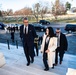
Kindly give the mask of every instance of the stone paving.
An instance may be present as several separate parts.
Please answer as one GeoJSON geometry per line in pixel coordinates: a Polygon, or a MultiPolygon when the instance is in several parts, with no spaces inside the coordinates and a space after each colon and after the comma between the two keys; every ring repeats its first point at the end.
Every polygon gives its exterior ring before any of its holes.
{"type": "Polygon", "coordinates": [[[35,62],[29,66],[27,68],[26,63],[26,59],[23,51],[23,47],[18,46],[20,47],[17,49],[16,46],[10,45],[10,50],[8,50],[7,45],[7,44],[0,43],[0,52],[2,52],[3,53],[5,57],[6,63],[1,69],[0,67],[0,75],[7,75],[5,74],[10,75],[66,75],[66,73],[68,69],[69,68],[76,69],[76,56],[67,54],[64,55],[64,59],[62,64],[60,65],[59,63],[57,66],[56,65],[54,69],[49,68],[51,69],[50,70],[46,72],[42,69],[44,69],[44,66],[42,60],[42,55],[43,54],[39,53],[39,56],[35,56],[35,62]]]}

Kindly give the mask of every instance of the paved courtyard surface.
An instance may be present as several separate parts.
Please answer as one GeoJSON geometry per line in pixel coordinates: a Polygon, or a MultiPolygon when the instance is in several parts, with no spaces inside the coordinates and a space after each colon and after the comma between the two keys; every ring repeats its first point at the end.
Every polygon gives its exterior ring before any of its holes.
{"type": "MultiPolygon", "coordinates": [[[[76,69],[76,31],[75,33],[71,33],[67,34],[67,33],[64,29],[64,28],[66,24],[57,24],[53,25],[49,25],[51,26],[55,29],[54,30],[58,27],[60,27],[63,34],[64,33],[66,35],[68,42],[68,49],[64,56],[64,59],[62,64],[60,65],[59,63],[57,67],[56,65],[54,69],[49,68],[51,69],[50,70],[46,72],[44,70],[43,72],[44,66],[42,60],[42,55],[40,52],[38,58],[36,55],[35,58],[35,62],[29,66],[27,68],[26,63],[27,63],[26,60],[23,50],[22,44],[19,34],[19,32],[15,32],[15,40],[14,44],[11,40],[11,37],[9,32],[6,33],[5,30],[0,30],[0,52],[1,52],[3,53],[5,57],[6,63],[1,69],[0,67],[0,75],[66,75],[66,73],[68,69],[69,68],[76,69]],[[8,49],[7,40],[9,40],[10,48],[11,49],[8,49]],[[18,48],[17,50],[16,43],[16,39],[18,43],[18,48]]],[[[38,35],[41,36],[45,33],[43,32],[37,32],[38,35]]],[[[40,49],[40,44],[39,47],[40,49]]]]}
{"type": "MultiPolygon", "coordinates": [[[[74,33],[70,33],[68,34],[64,29],[64,28],[66,24],[60,24],[56,25],[57,24],[53,25],[50,25],[48,26],[52,26],[54,30],[58,27],[60,27],[63,34],[64,33],[66,35],[68,42],[68,49],[66,53],[69,54],[76,55],[76,32],[74,33]]],[[[6,33],[5,30],[0,30],[0,43],[6,43],[7,45],[7,38],[9,40],[9,44],[14,45],[16,45],[16,40],[17,40],[19,46],[22,46],[22,43],[20,37],[19,32],[15,32],[15,42],[13,43],[12,44],[11,37],[11,36],[9,32],[6,33]],[[1,40],[1,38],[2,38],[2,39],[1,40]]],[[[37,32],[38,36],[42,36],[44,33],[45,32],[37,32]]],[[[40,49],[40,44],[39,47],[40,49]]]]}
{"type": "Polygon", "coordinates": [[[24,54],[23,49],[20,45],[17,50],[16,46],[10,45],[10,50],[8,50],[7,45],[7,44],[0,43],[0,52],[2,52],[3,53],[5,57],[6,63],[1,69],[0,67],[0,75],[66,75],[66,73],[68,69],[69,68],[76,69],[76,56],[67,54],[64,55],[64,59],[62,64],[61,65],[59,64],[53,69],[50,68],[50,70],[46,72],[42,69],[44,69],[44,66],[42,60],[42,55],[43,54],[39,53],[39,56],[35,56],[35,60],[34,63],[27,67],[26,64],[26,59],[24,54]]]}

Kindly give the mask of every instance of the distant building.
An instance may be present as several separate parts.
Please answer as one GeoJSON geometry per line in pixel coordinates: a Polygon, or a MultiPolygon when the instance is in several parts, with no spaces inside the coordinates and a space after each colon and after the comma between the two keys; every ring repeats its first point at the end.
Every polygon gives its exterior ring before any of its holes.
{"type": "Polygon", "coordinates": [[[76,14],[76,7],[72,7],[71,9],[67,11],[67,14],[76,14]]]}

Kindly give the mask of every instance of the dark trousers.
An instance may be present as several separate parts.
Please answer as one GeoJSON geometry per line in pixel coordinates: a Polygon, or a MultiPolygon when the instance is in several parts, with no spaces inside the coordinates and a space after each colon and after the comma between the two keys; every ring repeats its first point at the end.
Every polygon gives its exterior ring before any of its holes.
{"type": "Polygon", "coordinates": [[[28,63],[30,63],[30,57],[33,62],[34,60],[34,49],[32,52],[30,49],[27,45],[24,47],[24,52],[28,63]]]}
{"type": "Polygon", "coordinates": [[[47,53],[44,53],[43,56],[43,62],[46,69],[50,68],[49,67],[47,61],[47,53]]]}
{"type": "Polygon", "coordinates": [[[63,60],[64,52],[65,51],[60,49],[62,48],[58,47],[56,50],[55,57],[55,64],[59,63],[58,62],[58,54],[59,52],[60,62],[64,61],[63,60]]]}
{"type": "Polygon", "coordinates": [[[11,33],[11,37],[13,43],[14,41],[14,33],[11,33]]]}
{"type": "Polygon", "coordinates": [[[37,43],[34,43],[34,47],[36,48],[36,53],[38,57],[39,51],[38,52],[38,47],[37,43]]]}

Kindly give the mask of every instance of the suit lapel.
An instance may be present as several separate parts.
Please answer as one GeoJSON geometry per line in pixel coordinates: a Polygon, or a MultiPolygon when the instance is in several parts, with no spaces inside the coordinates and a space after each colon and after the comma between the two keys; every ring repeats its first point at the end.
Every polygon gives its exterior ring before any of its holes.
{"type": "Polygon", "coordinates": [[[29,35],[30,26],[28,24],[28,33],[29,35]]]}
{"type": "Polygon", "coordinates": [[[24,35],[24,26],[23,24],[22,31],[24,35]]]}

